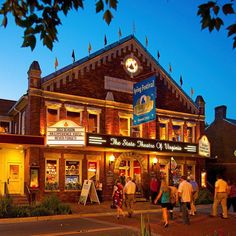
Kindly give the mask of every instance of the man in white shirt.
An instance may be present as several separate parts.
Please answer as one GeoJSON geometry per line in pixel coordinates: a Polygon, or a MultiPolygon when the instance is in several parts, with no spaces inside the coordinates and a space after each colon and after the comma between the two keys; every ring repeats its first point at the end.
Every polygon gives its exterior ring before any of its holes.
{"type": "Polygon", "coordinates": [[[190,208],[190,203],[192,200],[192,194],[193,190],[192,185],[188,182],[186,180],[186,176],[181,176],[180,181],[180,183],[178,188],[178,192],[180,199],[181,197],[180,203],[181,201],[181,206],[183,222],[185,224],[190,224],[189,215],[188,211],[190,208]]]}
{"type": "Polygon", "coordinates": [[[124,195],[124,197],[128,213],[128,216],[129,218],[132,217],[133,211],[133,207],[135,196],[136,188],[136,184],[133,182],[131,177],[127,177],[126,184],[124,187],[123,191],[124,195]]]}

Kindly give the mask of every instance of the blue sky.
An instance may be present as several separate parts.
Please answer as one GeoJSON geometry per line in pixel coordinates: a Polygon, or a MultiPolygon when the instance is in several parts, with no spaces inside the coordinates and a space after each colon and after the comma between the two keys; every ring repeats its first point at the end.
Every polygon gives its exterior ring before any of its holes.
{"type": "Polygon", "coordinates": [[[27,72],[32,61],[37,60],[41,67],[43,77],[54,71],[54,67],[55,57],[58,57],[59,69],[73,62],[71,55],[74,48],[76,59],[77,60],[88,55],[88,44],[91,43],[92,47],[92,53],[104,47],[104,35],[106,34],[108,44],[118,41],[118,30],[121,29],[122,33],[122,38],[133,33],[133,21],[135,24],[135,36],[144,46],[146,35],[148,39],[148,50],[155,58],[159,49],[160,55],[160,64],[168,71],[170,62],[172,66],[172,70],[171,76],[178,83],[181,74],[183,78],[183,89],[189,96],[192,87],[194,90],[193,101],[197,95],[202,95],[206,103],[206,122],[211,123],[214,119],[214,107],[221,105],[227,105],[227,118],[236,119],[236,98],[235,94],[236,82],[236,50],[232,50],[232,39],[228,38],[226,31],[209,33],[208,30],[201,31],[200,19],[197,15],[197,6],[204,1],[188,0],[154,0],[120,1],[117,12],[113,12],[114,18],[109,27],[102,19],[102,14],[95,14],[95,1],[86,0],[84,3],[85,9],[77,12],[71,12],[67,17],[63,17],[62,24],[58,30],[58,34],[59,42],[55,43],[53,50],[51,51],[45,47],[44,48],[39,40],[33,53],[29,48],[21,48],[23,32],[24,31],[16,27],[12,19],[9,20],[9,24],[7,28],[0,27],[0,98],[14,100],[18,100],[21,96],[27,92],[27,72]]]}

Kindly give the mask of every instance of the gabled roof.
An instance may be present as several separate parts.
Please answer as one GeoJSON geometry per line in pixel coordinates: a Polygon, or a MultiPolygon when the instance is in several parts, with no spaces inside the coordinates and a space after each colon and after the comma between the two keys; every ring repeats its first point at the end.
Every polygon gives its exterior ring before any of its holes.
{"type": "Polygon", "coordinates": [[[14,105],[16,102],[17,101],[10,100],[0,99],[0,115],[7,115],[9,111],[14,105]]]}
{"type": "Polygon", "coordinates": [[[176,97],[179,97],[180,100],[185,101],[188,107],[191,107],[191,109],[195,114],[199,114],[198,106],[196,104],[182,89],[174,80],[170,75],[159,63],[147,50],[134,35],[130,35],[126,37],[99,50],[95,52],[90,54],[90,55],[79,60],[61,69],[42,78],[42,85],[50,84],[50,80],[57,78],[61,75],[77,67],[82,67],[86,64],[90,62],[93,64],[97,57],[99,60],[103,55],[108,53],[112,50],[120,47],[124,44],[127,44],[130,40],[130,43],[134,44],[136,48],[138,48],[146,58],[148,58],[149,63],[151,64],[152,70],[159,74],[162,80],[163,79],[171,88],[172,92],[176,92],[176,97]]]}

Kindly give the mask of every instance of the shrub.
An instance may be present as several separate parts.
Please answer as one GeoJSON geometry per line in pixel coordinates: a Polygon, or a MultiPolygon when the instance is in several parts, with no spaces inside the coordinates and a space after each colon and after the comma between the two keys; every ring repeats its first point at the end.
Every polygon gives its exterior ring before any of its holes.
{"type": "Polygon", "coordinates": [[[201,188],[199,191],[199,193],[198,198],[197,198],[195,203],[198,204],[211,204],[213,201],[213,196],[211,192],[206,188],[201,188]]]}
{"type": "Polygon", "coordinates": [[[50,210],[41,205],[39,205],[32,209],[31,214],[31,216],[46,216],[53,215],[53,212],[50,210]]]}
{"type": "Polygon", "coordinates": [[[27,217],[31,216],[31,208],[28,206],[14,206],[14,207],[12,206],[8,212],[7,217],[15,218],[16,217],[27,217]]]}
{"type": "Polygon", "coordinates": [[[8,214],[11,208],[12,199],[8,197],[0,197],[0,218],[8,217],[8,214]]]}

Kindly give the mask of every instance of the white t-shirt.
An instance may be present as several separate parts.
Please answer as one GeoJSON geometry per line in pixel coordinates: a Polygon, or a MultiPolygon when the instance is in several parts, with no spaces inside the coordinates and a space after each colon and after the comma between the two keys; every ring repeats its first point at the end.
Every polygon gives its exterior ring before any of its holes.
{"type": "Polygon", "coordinates": [[[181,202],[189,202],[191,201],[191,197],[193,190],[192,185],[188,182],[185,180],[183,181],[179,184],[178,191],[180,193],[181,197],[181,202]]]}

